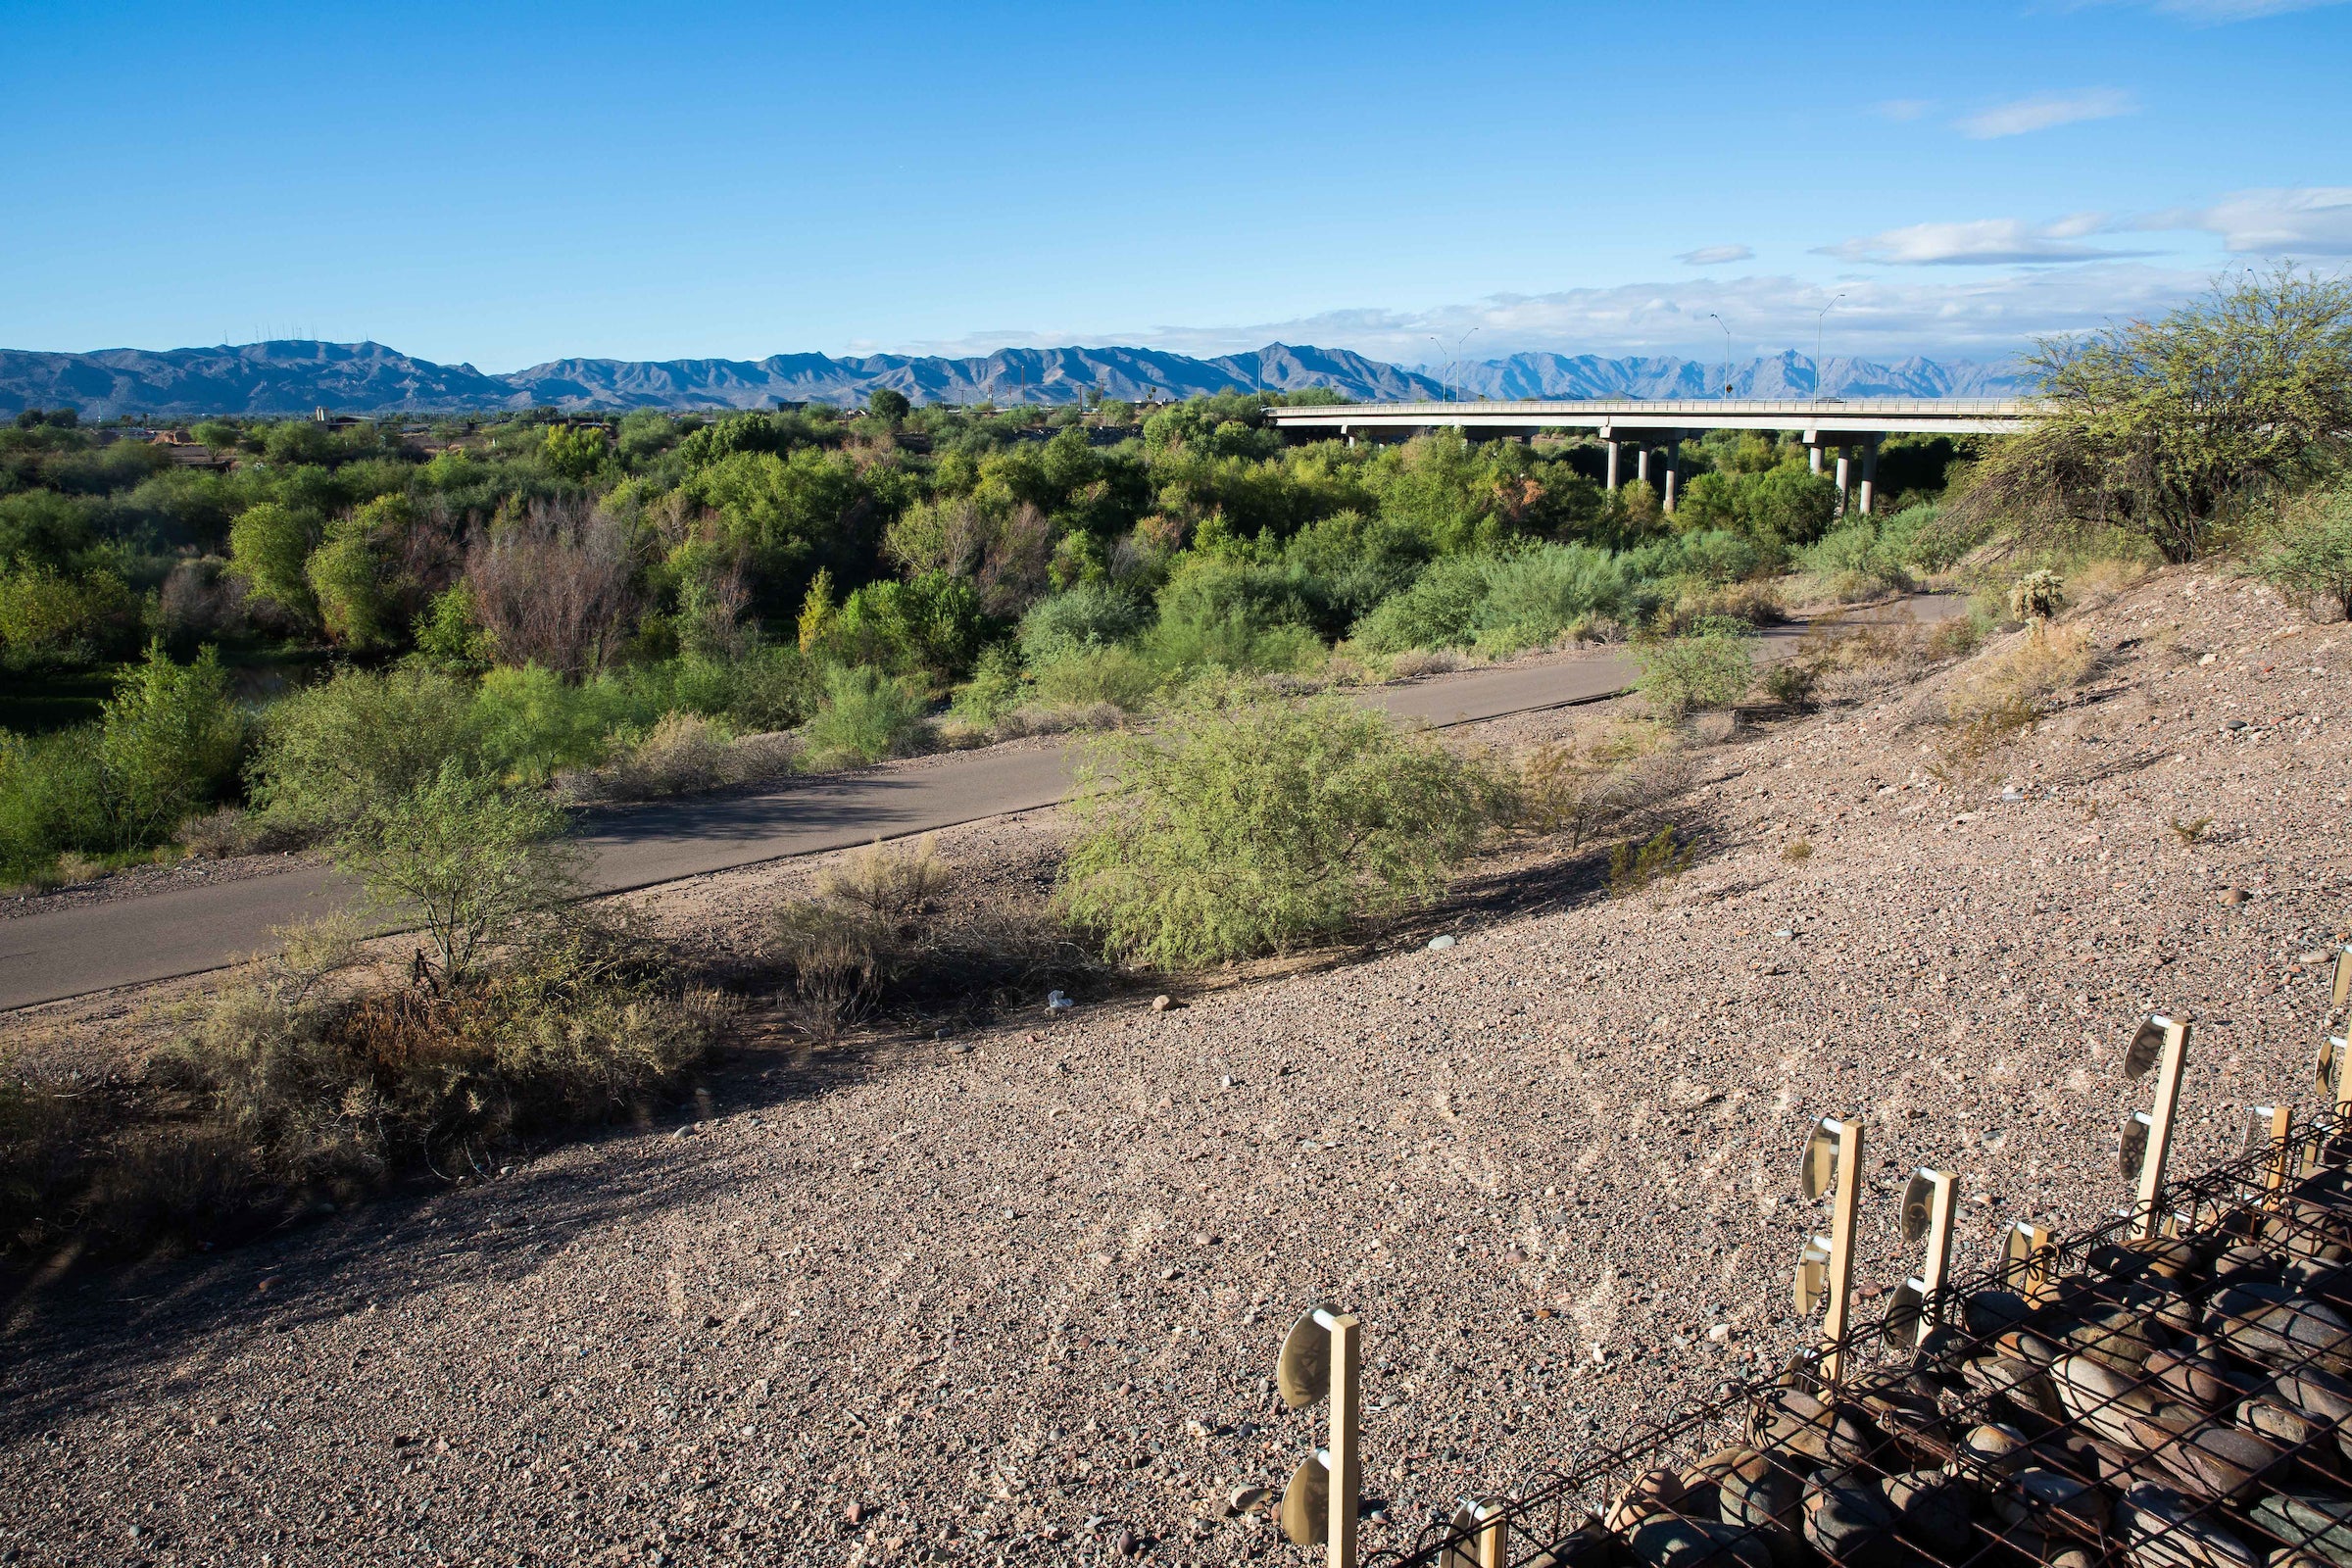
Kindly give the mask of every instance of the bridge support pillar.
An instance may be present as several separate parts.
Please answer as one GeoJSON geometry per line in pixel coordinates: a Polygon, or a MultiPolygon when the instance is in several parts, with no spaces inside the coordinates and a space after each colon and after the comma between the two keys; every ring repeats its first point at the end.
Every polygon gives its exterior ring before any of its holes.
{"type": "Polygon", "coordinates": [[[1817,475],[1822,472],[1822,447],[1818,442],[1808,443],[1808,466],[1811,473],[1817,475]]]}
{"type": "Polygon", "coordinates": [[[1838,493],[1838,514],[1842,514],[1846,506],[1850,480],[1850,447],[1839,445],[1835,466],[1835,482],[1838,493]]]}
{"type": "Polygon", "coordinates": [[[1605,449],[1605,490],[1612,492],[1618,487],[1619,479],[1619,453],[1620,443],[1614,440],[1603,442],[1605,449]]]}
{"type": "Polygon", "coordinates": [[[1637,467],[1636,478],[1642,482],[1646,483],[1650,481],[1650,448],[1644,444],[1637,448],[1637,467]]]}
{"type": "Polygon", "coordinates": [[[1663,451],[1664,467],[1662,497],[1662,512],[1670,515],[1675,511],[1679,457],[1680,432],[1669,432],[1663,451]]]}
{"type": "Polygon", "coordinates": [[[1860,514],[1867,516],[1873,513],[1879,439],[1874,437],[1864,443],[1858,504],[1860,514]]]}

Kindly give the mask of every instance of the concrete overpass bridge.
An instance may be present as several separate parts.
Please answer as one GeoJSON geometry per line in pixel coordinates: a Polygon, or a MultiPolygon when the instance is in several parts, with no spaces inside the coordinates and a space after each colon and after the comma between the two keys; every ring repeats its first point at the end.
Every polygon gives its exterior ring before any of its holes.
{"type": "Polygon", "coordinates": [[[1268,408],[1264,419],[1287,436],[1303,439],[1398,440],[1434,428],[1455,428],[1476,439],[1530,439],[1542,431],[1584,431],[1595,434],[1606,450],[1606,486],[1613,491],[1620,481],[1622,448],[1632,447],[1636,478],[1652,483],[1652,453],[1661,458],[1658,486],[1665,511],[1675,510],[1680,441],[1706,430],[1796,431],[1809,450],[1809,466],[1816,474],[1823,470],[1825,450],[1835,452],[1835,475],[1841,496],[1849,492],[1859,459],[1859,511],[1872,511],[1879,444],[1889,434],[1998,434],[2021,429],[2041,411],[2034,400],[1821,399],[1817,400],[1550,400],[1388,403],[1268,408]]]}

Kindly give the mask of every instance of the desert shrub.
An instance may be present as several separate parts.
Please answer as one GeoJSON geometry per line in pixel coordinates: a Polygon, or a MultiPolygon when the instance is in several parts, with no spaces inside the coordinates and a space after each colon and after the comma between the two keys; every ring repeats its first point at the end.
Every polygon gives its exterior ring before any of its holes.
{"type": "Polygon", "coordinates": [[[2039,622],[2048,620],[2062,612],[2068,603],[2065,580],[2055,571],[2040,569],[2025,573],[2010,585],[2007,596],[2008,611],[2014,619],[2039,622]]]}
{"type": "Polygon", "coordinates": [[[105,709],[98,735],[98,758],[116,851],[129,851],[164,842],[186,814],[214,800],[234,781],[245,739],[246,721],[231,699],[228,677],[210,647],[188,665],[173,663],[158,642],[150,645],[146,661],[126,671],[105,709]]]}
{"type": "Polygon", "coordinates": [[[410,793],[373,805],[338,838],[333,851],[337,866],[359,877],[369,905],[418,921],[432,952],[419,953],[413,973],[442,993],[466,982],[494,945],[512,937],[524,921],[551,911],[573,889],[569,859],[556,843],[564,821],[560,810],[540,796],[508,790],[452,759],[410,793]]]}
{"type": "Polygon", "coordinates": [[[1020,705],[1026,694],[1025,670],[1017,648],[1001,642],[983,651],[969,679],[955,690],[950,706],[953,716],[979,727],[992,725],[1020,705]]]}
{"type": "Polygon", "coordinates": [[[98,761],[94,728],[88,727],[27,738],[0,729],[0,883],[49,883],[55,881],[55,866],[60,853],[75,845],[94,846],[107,842],[109,826],[104,809],[104,778],[98,761]]]}
{"type": "Polygon", "coordinates": [[[1930,572],[1947,571],[1972,550],[1984,542],[1990,531],[1984,523],[1957,510],[1927,504],[1904,508],[1878,524],[1881,547],[1910,568],[1930,572]]]}
{"type": "Polygon", "coordinates": [[[1081,707],[1104,703],[1128,713],[1144,709],[1165,686],[1168,677],[1161,667],[1132,647],[1116,644],[1071,652],[1033,668],[1031,685],[1038,702],[1054,707],[1081,707]]]}
{"type": "Polygon", "coordinates": [[[1913,581],[1899,555],[1883,541],[1872,518],[1858,516],[1798,553],[1803,568],[1820,576],[1836,598],[1852,603],[1913,588],[1913,581]]]}
{"type": "Polygon", "coordinates": [[[2326,602],[2347,619],[2352,619],[2352,486],[2338,485],[2314,492],[2289,505],[2264,538],[2251,565],[2256,576],[2286,592],[2326,602]]]}
{"type": "Polygon", "coordinates": [[[1679,838],[1673,825],[1666,825],[1641,844],[1629,840],[1613,848],[1610,858],[1609,887],[1613,897],[1631,896],[1670,881],[1693,864],[1696,846],[1687,838],[1679,838]]]}
{"type": "Polygon", "coordinates": [[[1587,546],[1546,546],[1494,563],[1486,576],[1486,593],[1472,618],[1472,638],[1480,649],[1501,654],[1544,645],[1581,631],[1597,618],[1622,622],[1638,618],[1649,597],[1622,559],[1587,546]]]}
{"type": "Polygon", "coordinates": [[[868,666],[834,666],[824,671],[822,703],[805,730],[811,757],[819,765],[873,762],[920,751],[930,728],[925,702],[900,680],[868,666]]]}
{"type": "Polygon", "coordinates": [[[440,670],[405,665],[388,670],[339,669],[325,682],[297,691],[273,706],[264,716],[262,738],[251,767],[250,791],[258,810],[278,830],[298,834],[331,832],[418,788],[453,758],[471,757],[479,741],[480,724],[470,684],[440,670]]]}
{"type": "Polygon", "coordinates": [[[260,823],[243,810],[232,807],[222,807],[211,812],[189,817],[180,824],[175,836],[178,843],[194,858],[218,859],[253,853],[265,842],[265,834],[260,823]]]}
{"type": "Polygon", "coordinates": [[[1664,808],[1689,788],[1691,770],[1689,757],[1659,726],[1627,726],[1599,735],[1589,746],[1575,738],[1539,745],[1518,760],[1509,781],[1514,825],[1543,837],[1566,835],[1572,850],[1612,827],[1642,818],[1664,808]]]}
{"type": "Polygon", "coordinates": [[[1081,831],[1063,870],[1059,899],[1073,920],[1098,934],[1111,955],[1175,969],[1283,950],[1432,898],[1477,843],[1502,792],[1485,770],[1336,695],[1299,702],[1194,709],[1174,714],[1157,731],[1105,741],[1098,756],[1093,785],[1074,805],[1081,831]]]}
{"type": "Polygon", "coordinates": [[[878,1013],[948,1013],[979,1018],[1023,1002],[1034,1003],[1050,988],[1076,987],[1093,976],[1096,964],[1049,920],[1044,906],[1021,907],[993,893],[980,900],[953,901],[954,871],[927,838],[913,845],[877,845],[846,857],[818,876],[809,895],[778,907],[771,926],[770,955],[782,974],[784,1008],[803,1032],[822,1038],[878,1013]]]}
{"type": "Polygon", "coordinates": [[[1035,665],[1083,652],[1132,640],[1146,629],[1152,619],[1152,608],[1124,589],[1105,582],[1084,582],[1035,603],[1022,616],[1017,633],[1021,656],[1035,665]]]}
{"type": "Polygon", "coordinates": [[[505,961],[468,972],[457,985],[378,987],[337,976],[353,957],[347,942],[300,940],[193,1011],[182,1035],[157,1054],[157,1076],[199,1097],[207,1119],[260,1152],[265,1169],[280,1180],[347,1188],[371,1183],[415,1162],[451,1176],[485,1167],[498,1148],[520,1136],[644,1110],[647,1099],[671,1087],[706,1052],[719,1023],[715,998],[665,982],[660,955],[620,930],[578,918],[533,931],[505,961]]]}
{"type": "Polygon", "coordinates": [[[666,713],[644,738],[636,743],[613,772],[615,797],[641,799],[706,791],[723,782],[727,736],[699,714],[666,713]]]}
{"type": "Polygon", "coordinates": [[[1723,629],[1709,629],[1698,635],[1647,639],[1636,644],[1633,656],[1641,671],[1636,687],[1660,717],[1677,717],[1693,710],[1729,707],[1743,697],[1755,681],[1751,639],[1723,629]]]}
{"type": "Polygon", "coordinates": [[[1407,650],[1469,646],[1475,638],[1476,616],[1488,594],[1490,561],[1477,556],[1455,556],[1434,561],[1409,588],[1383,601],[1354,624],[1350,637],[1371,654],[1393,654],[1407,650]]]}
{"type": "Polygon", "coordinates": [[[545,665],[496,667],[483,676],[473,697],[472,755],[486,767],[515,782],[542,783],[564,769],[593,765],[609,757],[619,731],[651,727],[667,705],[662,693],[646,684],[608,674],[569,683],[545,665]]]}
{"type": "Polygon", "coordinates": [[[1775,663],[1764,675],[1762,683],[1764,691],[1777,702],[1788,707],[1800,707],[1809,702],[1818,679],[1817,672],[1802,662],[1791,660],[1775,663]]]}

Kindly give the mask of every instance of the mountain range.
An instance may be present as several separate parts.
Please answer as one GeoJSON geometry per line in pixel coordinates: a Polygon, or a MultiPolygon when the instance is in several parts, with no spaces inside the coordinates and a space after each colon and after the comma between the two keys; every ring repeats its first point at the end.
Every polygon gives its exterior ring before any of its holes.
{"type": "MultiPolygon", "coordinates": [[[[1251,352],[1205,360],[1143,347],[1006,349],[982,357],[779,355],[757,361],[566,359],[501,374],[425,361],[377,344],[278,340],[237,346],[75,353],[0,350],[0,416],[24,408],[74,407],[92,419],[125,415],[179,420],[208,415],[299,416],[318,410],[365,416],[499,411],[551,406],[570,414],[653,408],[751,409],[808,400],[854,407],[879,387],[899,391],[917,403],[1068,404],[1092,391],[1126,400],[1245,390],[1291,391],[1326,386],[1355,401],[1443,398],[1702,398],[1720,395],[1725,366],[1672,357],[1608,358],[1533,352],[1445,368],[1402,368],[1344,350],[1276,344],[1251,352]]],[[[2009,368],[1910,358],[1893,363],[1829,358],[1822,378],[1825,392],[1842,396],[1998,397],[2029,391],[2030,380],[2009,368]]],[[[1811,360],[1791,352],[1732,365],[1729,383],[1737,397],[1800,398],[1815,393],[1811,360]]]]}

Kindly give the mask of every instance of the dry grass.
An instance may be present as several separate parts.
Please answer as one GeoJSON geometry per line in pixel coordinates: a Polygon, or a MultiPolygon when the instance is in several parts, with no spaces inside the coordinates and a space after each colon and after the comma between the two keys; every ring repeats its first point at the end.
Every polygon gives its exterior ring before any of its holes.
{"type": "Polygon", "coordinates": [[[103,1081],[42,1079],[15,1063],[0,1063],[0,1252],[67,1245],[100,1257],[233,1235],[327,1193],[344,1198],[416,1166],[453,1177],[481,1170],[515,1143],[581,1123],[641,1115],[701,1058],[720,1025],[716,995],[677,983],[663,956],[622,930],[583,923],[575,910],[561,928],[532,933],[470,983],[442,990],[385,982],[362,966],[349,924],[321,924],[286,932],[281,950],[177,1014],[178,1033],[144,1064],[103,1081]]]}
{"type": "Polygon", "coordinates": [[[1618,722],[1588,738],[1582,734],[1531,748],[1508,768],[1514,806],[1512,825],[1541,837],[1566,836],[1571,850],[1615,827],[1637,821],[1687,792],[1692,777],[1692,761],[1666,726],[1643,722],[1618,722]]]}
{"type": "Polygon", "coordinates": [[[2184,823],[2177,816],[2168,818],[2168,827],[2178,841],[2184,846],[2193,845],[2201,841],[2214,819],[2211,815],[2205,815],[2184,823]]]}
{"type": "Polygon", "coordinates": [[[628,801],[660,799],[770,780],[791,774],[801,762],[802,749],[797,737],[777,731],[734,739],[709,720],[691,713],[671,712],[658,721],[653,730],[612,761],[597,769],[564,775],[559,782],[564,795],[575,801],[628,801]]]}
{"type": "Polygon", "coordinates": [[[955,897],[956,873],[928,837],[912,845],[876,845],[849,856],[820,874],[808,896],[783,905],[772,915],[768,956],[780,977],[779,1006],[796,1029],[820,1041],[877,1017],[980,1019],[1044,996],[1051,989],[1074,990],[1100,981],[1100,966],[1053,921],[1043,900],[1013,904],[990,896],[955,897]]]}
{"type": "Polygon", "coordinates": [[[1809,858],[1813,853],[1813,848],[1807,840],[1797,839],[1785,846],[1781,852],[1781,858],[1790,862],[1800,862],[1809,858]]]}
{"type": "Polygon", "coordinates": [[[1455,672],[1479,666],[1482,662],[1460,650],[1440,649],[1436,650],[1409,650],[1397,654],[1387,660],[1387,676],[1392,679],[1410,679],[1455,672]]]}

